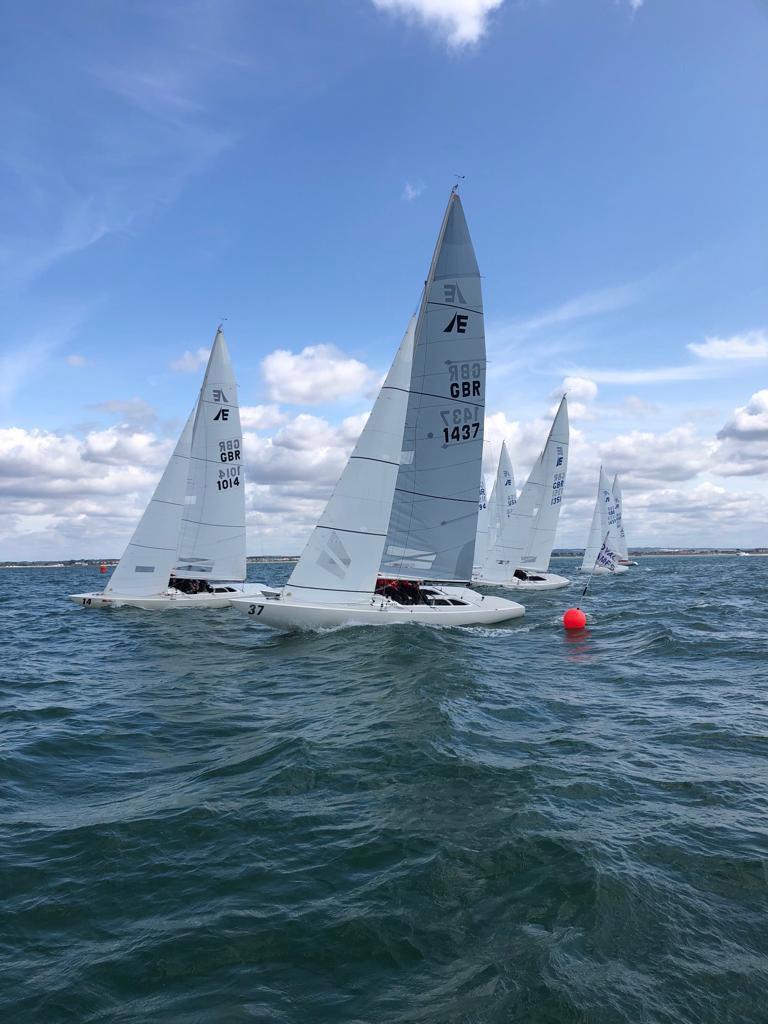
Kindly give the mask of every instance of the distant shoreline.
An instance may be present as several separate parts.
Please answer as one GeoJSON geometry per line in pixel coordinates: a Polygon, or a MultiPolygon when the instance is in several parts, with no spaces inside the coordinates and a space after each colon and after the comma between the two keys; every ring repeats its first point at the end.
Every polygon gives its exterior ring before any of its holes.
{"type": "MultiPolygon", "coordinates": [[[[630,552],[630,557],[637,559],[679,557],[768,557],[768,549],[745,549],[698,549],[665,551],[658,549],[630,552]]],[[[30,561],[14,563],[8,562],[0,562],[0,569],[39,569],[62,568],[97,568],[104,563],[109,570],[118,564],[118,559],[83,559],[57,562],[41,561],[30,561]]],[[[249,556],[247,560],[248,564],[293,564],[299,561],[299,555],[249,556]]],[[[553,560],[583,559],[583,550],[555,551],[552,556],[553,560]]]]}

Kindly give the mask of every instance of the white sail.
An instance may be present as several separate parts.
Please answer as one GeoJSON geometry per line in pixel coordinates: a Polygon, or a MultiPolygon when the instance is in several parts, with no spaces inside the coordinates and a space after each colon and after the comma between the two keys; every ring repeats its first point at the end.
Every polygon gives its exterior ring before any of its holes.
{"type": "Polygon", "coordinates": [[[242,473],[242,438],[236,382],[223,332],[219,327],[210,355],[199,399],[192,432],[189,473],[186,492],[186,504],[182,518],[175,575],[180,578],[241,581],[246,579],[246,554],[244,481],[242,473]]]}
{"type": "Polygon", "coordinates": [[[524,538],[516,512],[517,500],[512,466],[505,441],[501,450],[490,510],[490,520],[492,524],[491,541],[482,571],[482,578],[489,582],[505,581],[511,578],[522,554],[524,538]]]}
{"type": "Polygon", "coordinates": [[[485,561],[489,545],[489,509],[485,481],[481,480],[478,508],[478,517],[477,536],[475,548],[474,564],[478,569],[482,567],[485,561]]]}
{"type": "Polygon", "coordinates": [[[139,597],[153,596],[162,593],[167,589],[171,572],[176,561],[181,520],[185,505],[185,490],[188,473],[192,434],[197,405],[187,421],[169,461],[122,557],[105,588],[105,593],[139,597]]]}
{"type": "Polygon", "coordinates": [[[623,520],[623,497],[617,473],[614,478],[612,489],[612,494],[615,512],[616,526],[616,541],[619,558],[622,561],[628,561],[629,557],[628,548],[623,520]]]}
{"type": "Polygon", "coordinates": [[[374,592],[388,527],[400,461],[410,382],[416,321],[415,316],[411,321],[374,406],[340,479],[286,586],[286,590],[300,600],[331,604],[369,603],[374,592]]]}
{"type": "Polygon", "coordinates": [[[401,461],[381,569],[384,576],[418,580],[469,582],[472,573],[477,527],[479,486],[481,482],[486,360],[480,275],[460,199],[454,192],[447,206],[418,313],[401,461]]]}
{"type": "Polygon", "coordinates": [[[612,551],[617,551],[618,545],[616,540],[615,509],[611,486],[601,465],[600,472],[597,497],[588,539],[582,564],[582,570],[588,572],[593,571],[604,544],[612,551]]]}
{"type": "Polygon", "coordinates": [[[564,395],[557,411],[545,445],[524,486],[519,499],[517,513],[524,522],[521,528],[526,538],[520,563],[523,568],[541,571],[548,569],[555,540],[564,489],[568,457],[569,425],[566,399],[564,395]]]}

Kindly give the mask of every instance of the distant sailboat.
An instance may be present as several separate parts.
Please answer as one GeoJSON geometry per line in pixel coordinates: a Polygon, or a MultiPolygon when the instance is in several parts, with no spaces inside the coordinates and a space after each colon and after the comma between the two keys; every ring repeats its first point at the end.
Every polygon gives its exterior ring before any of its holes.
{"type": "Polygon", "coordinates": [[[227,606],[232,595],[262,593],[262,585],[246,583],[245,511],[242,466],[242,439],[236,384],[223,332],[219,327],[211,352],[200,394],[153,495],[123,555],[103,592],[69,595],[74,602],[85,606],[130,606],[154,610],[183,607],[227,606]]]}
{"type": "Polygon", "coordinates": [[[637,566],[638,562],[629,558],[628,548],[623,520],[623,498],[621,488],[619,482],[618,474],[615,474],[612,488],[612,494],[614,502],[616,522],[617,538],[619,558],[619,564],[630,566],[637,566]]]}
{"type": "Polygon", "coordinates": [[[617,527],[616,506],[612,489],[601,465],[597,496],[587,543],[580,571],[596,575],[621,574],[627,572],[627,566],[620,563],[620,541],[617,527]]]}
{"type": "Polygon", "coordinates": [[[459,625],[500,622],[524,615],[524,607],[511,601],[484,597],[464,585],[471,579],[479,505],[484,414],[485,349],[480,278],[460,199],[454,190],[449,200],[417,316],[412,320],[369,417],[337,485],[285,588],[259,602],[236,598],[230,603],[259,623],[278,628],[313,628],[349,624],[391,624],[408,622],[459,625]]]}
{"type": "MultiPolygon", "coordinates": [[[[571,582],[566,578],[548,571],[556,535],[567,469],[569,430],[566,397],[562,398],[541,454],[533,467],[519,498],[497,513],[497,522],[502,524],[497,533],[498,544],[491,542],[484,562],[474,581],[487,585],[500,586],[533,592],[563,588],[571,582]]],[[[512,467],[501,464],[509,459],[504,445],[495,488],[503,488],[507,475],[512,478],[512,467]]],[[[494,514],[491,502],[491,519],[494,514]]]]}

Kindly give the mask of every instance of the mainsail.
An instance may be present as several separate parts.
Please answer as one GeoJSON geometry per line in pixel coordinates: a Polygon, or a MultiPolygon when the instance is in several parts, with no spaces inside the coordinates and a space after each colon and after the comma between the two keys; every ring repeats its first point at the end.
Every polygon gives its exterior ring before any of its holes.
{"type": "Polygon", "coordinates": [[[369,602],[375,589],[379,566],[385,542],[399,464],[408,395],[416,320],[412,318],[394,361],[356,445],[327,505],[286,585],[287,592],[297,589],[298,599],[330,604],[369,602]]]}
{"type": "Polygon", "coordinates": [[[564,489],[568,457],[569,425],[566,399],[564,395],[557,411],[545,445],[539,458],[533,467],[519,498],[517,513],[524,522],[522,529],[526,538],[520,564],[524,568],[544,571],[548,569],[555,540],[564,489]]]}
{"type": "Polygon", "coordinates": [[[127,596],[146,597],[162,593],[167,589],[170,575],[177,557],[179,531],[184,508],[185,487],[188,474],[192,434],[197,405],[189,417],[166,467],[123,555],[105,587],[105,592],[127,596]]]}
{"type": "Polygon", "coordinates": [[[244,481],[242,473],[242,438],[236,382],[223,332],[219,327],[213,344],[200,394],[193,426],[185,505],[178,542],[178,557],[174,571],[179,578],[243,581],[246,577],[246,555],[244,481]]]}
{"type": "Polygon", "coordinates": [[[520,530],[517,515],[517,499],[512,465],[505,442],[503,442],[490,507],[490,542],[484,564],[481,571],[483,580],[497,582],[509,580],[517,567],[522,553],[523,536],[520,530]]]}
{"type": "Polygon", "coordinates": [[[629,557],[628,548],[625,531],[623,524],[623,498],[621,488],[619,482],[618,473],[614,478],[612,489],[612,495],[614,504],[616,521],[616,536],[615,538],[619,560],[622,561],[628,561],[629,557]]]}
{"type": "Polygon", "coordinates": [[[480,492],[478,506],[478,518],[477,533],[474,557],[474,567],[479,569],[483,566],[489,546],[489,508],[485,482],[481,478],[480,492]]]}
{"type": "Polygon", "coordinates": [[[473,566],[481,475],[485,389],[485,345],[480,275],[459,196],[454,192],[449,199],[417,317],[404,434],[398,458],[400,462],[381,569],[384,576],[419,580],[470,581],[473,566]]]}
{"type": "Polygon", "coordinates": [[[615,524],[609,523],[614,505],[611,487],[601,465],[599,480],[598,491],[587,543],[581,569],[587,572],[592,572],[604,543],[607,543],[611,550],[615,550],[616,546],[615,535],[615,524]]]}

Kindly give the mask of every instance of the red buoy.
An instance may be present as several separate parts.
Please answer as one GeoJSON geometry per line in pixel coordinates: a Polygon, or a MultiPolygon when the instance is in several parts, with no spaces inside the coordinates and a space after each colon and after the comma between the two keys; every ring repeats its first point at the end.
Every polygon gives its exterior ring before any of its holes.
{"type": "Polygon", "coordinates": [[[579,608],[569,608],[564,614],[562,618],[564,628],[567,630],[583,629],[586,625],[587,619],[585,613],[579,608]]]}
{"type": "Polygon", "coordinates": [[[99,567],[99,570],[101,574],[105,574],[107,571],[107,567],[106,563],[102,562],[99,567]]]}

